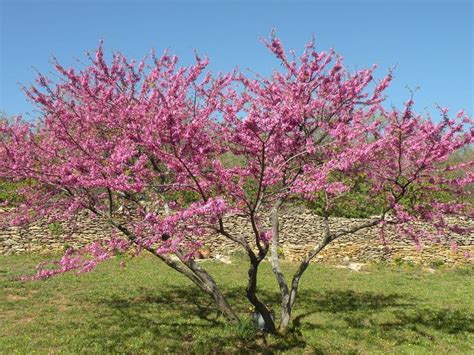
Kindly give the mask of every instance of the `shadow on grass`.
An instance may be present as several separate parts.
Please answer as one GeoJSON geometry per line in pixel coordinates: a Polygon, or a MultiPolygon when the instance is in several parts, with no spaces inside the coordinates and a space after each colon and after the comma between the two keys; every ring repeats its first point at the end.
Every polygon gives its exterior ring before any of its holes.
{"type": "MultiPolygon", "coordinates": [[[[406,295],[348,291],[314,292],[305,291],[300,293],[296,310],[302,311],[294,319],[292,330],[286,339],[268,339],[249,328],[249,321],[238,326],[229,326],[216,310],[211,299],[195,288],[177,289],[160,289],[158,295],[152,290],[141,288],[135,297],[116,296],[100,299],[99,303],[107,309],[104,327],[109,330],[107,335],[116,341],[108,341],[103,350],[115,352],[123,350],[122,345],[143,337],[145,331],[149,336],[144,341],[142,350],[150,349],[166,340],[166,351],[212,352],[230,351],[259,352],[267,352],[310,349],[314,352],[319,352],[302,337],[302,330],[316,332],[322,337],[328,332],[341,329],[341,320],[345,328],[350,328],[354,337],[364,337],[363,331],[373,331],[385,338],[395,337],[399,343],[412,341],[403,334],[406,329],[414,330],[421,337],[431,340],[435,338],[435,333],[454,334],[473,332],[474,315],[456,310],[442,309],[430,309],[416,305],[416,300],[406,295]],[[340,323],[334,325],[330,322],[320,322],[311,316],[323,314],[340,323]]],[[[245,300],[241,289],[234,289],[226,292],[229,300],[244,319],[248,318],[248,305],[245,300]]],[[[261,292],[262,299],[273,304],[279,303],[277,293],[261,292]]],[[[104,341],[99,337],[95,341],[104,341]]]]}
{"type": "Polygon", "coordinates": [[[301,330],[310,331],[318,331],[322,334],[332,331],[352,339],[360,341],[371,334],[379,338],[384,338],[388,340],[396,340],[398,344],[415,342],[411,333],[416,333],[419,340],[425,339],[430,342],[440,336],[453,335],[467,335],[474,332],[474,314],[467,311],[463,312],[457,309],[435,309],[417,302],[416,298],[400,294],[386,294],[367,292],[357,292],[348,290],[317,293],[307,293],[300,295],[299,301],[303,308],[302,313],[295,317],[293,323],[294,331],[301,334],[301,330]],[[318,314],[331,321],[314,321],[310,317],[318,314]]]}
{"type": "MultiPolygon", "coordinates": [[[[143,336],[145,330],[152,335],[142,347],[143,351],[151,350],[156,344],[162,344],[165,339],[167,344],[163,352],[219,353],[223,352],[268,353],[299,348],[304,350],[306,343],[299,337],[290,337],[276,341],[269,341],[268,336],[255,331],[242,289],[234,289],[226,292],[226,296],[240,315],[242,324],[236,325],[229,325],[216,309],[212,300],[198,289],[192,288],[180,289],[162,288],[157,295],[152,290],[141,288],[138,292],[139,296],[133,297],[112,296],[98,300],[101,310],[105,306],[107,316],[102,318],[101,324],[107,331],[107,345],[103,334],[97,334],[92,340],[88,334],[89,340],[95,343],[102,342],[101,350],[111,352],[123,351],[123,344],[129,343],[143,336]]],[[[276,298],[276,294],[265,294],[264,298],[276,298]]]]}

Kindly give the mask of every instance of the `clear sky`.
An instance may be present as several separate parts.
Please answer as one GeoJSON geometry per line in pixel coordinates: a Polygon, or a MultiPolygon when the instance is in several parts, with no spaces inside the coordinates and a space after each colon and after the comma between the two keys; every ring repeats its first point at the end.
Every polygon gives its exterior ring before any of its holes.
{"type": "Polygon", "coordinates": [[[388,104],[401,105],[409,95],[408,88],[420,87],[415,96],[418,110],[434,111],[435,104],[449,107],[454,111],[464,108],[468,113],[473,114],[473,0],[452,0],[278,1],[197,1],[43,0],[0,0],[1,43],[0,52],[0,110],[10,115],[32,113],[32,107],[20,89],[18,83],[27,84],[35,79],[34,66],[44,73],[51,72],[50,58],[53,54],[65,65],[77,65],[76,59],[84,59],[84,52],[94,50],[100,39],[104,39],[106,51],[120,51],[130,57],[140,59],[153,47],[159,52],[166,48],[179,55],[186,64],[193,58],[193,49],[210,57],[212,71],[227,71],[237,66],[242,69],[250,68],[254,71],[267,73],[279,65],[258,40],[274,27],[286,46],[299,51],[314,34],[319,51],[333,47],[345,58],[349,68],[362,68],[377,63],[379,67],[378,76],[382,77],[388,68],[395,66],[395,78],[388,92],[388,104]]]}

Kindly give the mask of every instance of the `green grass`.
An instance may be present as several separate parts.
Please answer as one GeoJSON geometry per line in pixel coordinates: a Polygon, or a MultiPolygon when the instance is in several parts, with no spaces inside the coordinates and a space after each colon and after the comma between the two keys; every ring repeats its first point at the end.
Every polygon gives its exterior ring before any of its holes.
{"type": "MultiPolygon", "coordinates": [[[[206,266],[215,277],[245,321],[239,326],[230,326],[225,324],[206,295],[202,295],[191,283],[152,257],[122,258],[106,262],[93,272],[79,276],[69,274],[39,282],[20,282],[15,280],[18,275],[30,274],[41,257],[15,256],[2,256],[0,260],[0,353],[152,353],[267,352],[300,353],[385,353],[408,354],[450,353],[473,353],[474,335],[474,272],[472,267],[454,270],[439,269],[433,275],[415,267],[401,266],[373,266],[359,273],[327,266],[312,265],[304,276],[295,315],[295,325],[288,338],[282,339],[256,334],[249,319],[248,306],[244,297],[245,277],[243,261],[235,260],[231,266],[206,260],[206,266]],[[120,267],[118,262],[126,260],[126,267],[120,267]]],[[[262,268],[260,294],[266,303],[277,304],[276,286],[267,262],[262,268]]],[[[295,264],[284,264],[287,271],[294,269],[295,264]]]]}

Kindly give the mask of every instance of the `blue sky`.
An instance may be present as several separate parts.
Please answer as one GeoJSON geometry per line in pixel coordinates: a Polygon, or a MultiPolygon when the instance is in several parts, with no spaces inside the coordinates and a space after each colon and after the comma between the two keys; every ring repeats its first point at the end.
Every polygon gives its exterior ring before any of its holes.
{"type": "Polygon", "coordinates": [[[400,105],[410,96],[406,86],[413,88],[420,87],[415,96],[418,110],[434,111],[435,104],[450,107],[454,112],[462,108],[473,114],[473,2],[469,0],[447,0],[283,1],[178,1],[38,0],[0,0],[1,43],[0,52],[0,110],[10,115],[19,114],[34,117],[31,106],[20,89],[18,83],[28,84],[35,79],[34,66],[45,74],[51,71],[50,59],[53,54],[66,66],[77,65],[76,59],[85,59],[84,52],[95,48],[100,39],[104,39],[106,51],[120,51],[139,60],[153,48],[160,52],[166,47],[179,55],[185,64],[192,60],[194,48],[210,57],[212,71],[227,71],[237,66],[242,69],[250,68],[254,71],[268,73],[279,65],[258,40],[275,28],[287,48],[301,49],[311,36],[315,35],[318,49],[323,50],[333,47],[344,57],[349,68],[362,68],[378,63],[378,76],[382,77],[388,68],[395,66],[395,78],[389,90],[387,105],[400,105]]]}

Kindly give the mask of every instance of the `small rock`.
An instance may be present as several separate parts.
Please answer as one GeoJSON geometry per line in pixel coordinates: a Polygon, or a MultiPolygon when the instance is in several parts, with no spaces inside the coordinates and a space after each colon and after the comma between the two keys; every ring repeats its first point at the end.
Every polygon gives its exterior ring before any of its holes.
{"type": "Polygon", "coordinates": [[[353,271],[357,271],[356,272],[360,271],[360,269],[366,264],[358,263],[354,263],[352,262],[347,265],[347,268],[353,271]]]}
{"type": "Polygon", "coordinates": [[[232,263],[230,258],[227,256],[223,256],[219,254],[218,253],[215,257],[215,259],[225,264],[230,264],[232,263]]]}

